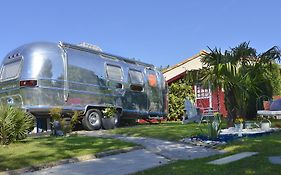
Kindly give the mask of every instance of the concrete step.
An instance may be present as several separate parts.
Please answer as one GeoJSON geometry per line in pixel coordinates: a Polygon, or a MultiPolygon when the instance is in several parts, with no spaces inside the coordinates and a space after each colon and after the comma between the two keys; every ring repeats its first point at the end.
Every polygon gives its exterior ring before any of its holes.
{"type": "Polygon", "coordinates": [[[252,156],[258,154],[258,152],[243,152],[229,156],[219,159],[218,159],[207,163],[209,164],[220,165],[230,163],[244,158],[252,156]]]}

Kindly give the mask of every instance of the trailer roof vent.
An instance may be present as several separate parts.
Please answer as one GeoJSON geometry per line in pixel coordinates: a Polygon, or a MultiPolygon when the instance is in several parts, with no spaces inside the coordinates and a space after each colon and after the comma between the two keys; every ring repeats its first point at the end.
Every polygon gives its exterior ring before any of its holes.
{"type": "Polygon", "coordinates": [[[97,51],[102,52],[102,50],[99,46],[91,44],[84,42],[81,43],[77,45],[80,46],[90,49],[97,51]]]}

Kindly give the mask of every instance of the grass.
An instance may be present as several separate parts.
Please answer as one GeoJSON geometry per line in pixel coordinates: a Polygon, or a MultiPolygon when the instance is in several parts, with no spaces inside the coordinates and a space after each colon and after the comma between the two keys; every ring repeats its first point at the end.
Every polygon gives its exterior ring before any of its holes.
{"type": "Polygon", "coordinates": [[[280,165],[275,165],[270,163],[267,156],[281,156],[281,132],[277,132],[267,136],[258,137],[254,138],[249,138],[238,140],[219,148],[221,149],[229,151],[227,154],[213,156],[207,158],[199,159],[184,161],[177,161],[173,163],[163,166],[145,171],[136,174],[142,175],[159,174],[175,174],[173,175],[182,174],[190,175],[193,174],[224,175],[253,175],[251,174],[260,175],[267,174],[276,175],[280,175],[280,165]],[[208,162],[229,155],[246,151],[259,152],[254,156],[237,161],[224,165],[211,165],[206,163],[208,162]]]}
{"type": "Polygon", "coordinates": [[[158,138],[173,141],[179,141],[180,139],[192,136],[195,136],[202,133],[199,129],[198,124],[194,123],[186,125],[184,125],[179,122],[164,122],[166,123],[156,124],[143,124],[132,127],[119,128],[111,131],[111,133],[118,134],[124,134],[132,136],[145,137],[158,138]]]}
{"type": "MultiPolygon", "coordinates": [[[[275,175],[280,174],[280,165],[271,164],[268,159],[269,156],[281,156],[281,131],[264,136],[253,138],[245,138],[231,142],[226,145],[218,147],[219,149],[227,151],[227,153],[222,155],[217,155],[206,158],[191,160],[182,160],[166,165],[137,173],[138,175],[163,174],[188,174],[186,175],[193,174],[224,175],[232,175],[230,174],[241,175],[248,174],[250,175],[255,174],[259,175],[268,174],[275,175]],[[224,165],[213,165],[207,164],[207,162],[230,155],[245,151],[258,152],[258,154],[254,156],[237,161],[224,165]]],[[[201,132],[198,128],[197,124],[182,125],[178,123],[164,123],[166,124],[154,125],[143,125],[132,128],[123,128],[113,131],[114,133],[125,134],[136,136],[145,136],[173,140],[178,140],[184,137],[193,136],[201,132]]],[[[279,126],[281,122],[280,120],[276,121],[273,121],[273,126],[279,126]]]]}
{"type": "MultiPolygon", "coordinates": [[[[139,174],[206,174],[210,175],[221,174],[274,174],[280,174],[280,165],[274,165],[269,163],[268,156],[281,155],[281,131],[267,136],[252,138],[244,138],[240,140],[237,140],[219,148],[220,149],[228,151],[228,153],[223,155],[218,155],[206,158],[186,161],[177,161],[173,163],[138,173],[139,174]],[[258,152],[260,154],[225,165],[210,165],[206,163],[212,160],[243,151],[249,151],[258,152]]],[[[6,146],[0,146],[0,171],[16,169],[24,167],[37,165],[45,163],[73,157],[90,154],[95,154],[100,152],[135,146],[133,144],[111,139],[100,138],[81,136],[72,136],[70,137],[51,137],[31,138],[6,146]]],[[[193,124],[183,125],[178,122],[168,122],[166,123],[151,125],[147,124],[124,128],[120,128],[109,131],[118,134],[125,134],[133,136],[140,136],[164,139],[174,141],[178,141],[183,138],[203,134],[197,124],[193,124]]],[[[281,124],[281,120],[272,122],[274,126],[281,124]]],[[[205,130],[206,128],[200,128],[205,130]]]]}
{"type": "MultiPolygon", "coordinates": [[[[208,128],[207,124],[203,124],[199,125],[196,123],[185,124],[185,125],[181,124],[181,122],[163,122],[165,123],[155,124],[141,124],[133,127],[129,127],[119,128],[109,131],[114,134],[123,134],[131,136],[142,137],[147,137],[156,138],[173,141],[178,141],[184,138],[201,135],[207,133],[208,128]]],[[[275,127],[281,127],[281,120],[272,120],[272,126],[275,127]]],[[[222,128],[226,128],[226,121],[223,121],[222,126],[222,128]]]]}
{"type": "Polygon", "coordinates": [[[63,159],[79,156],[91,154],[95,154],[101,152],[118,149],[131,147],[135,144],[128,143],[113,139],[97,138],[93,137],[79,136],[71,136],[69,137],[53,137],[29,138],[25,140],[6,146],[0,146],[0,171],[12,170],[25,167],[32,166],[63,159]]]}

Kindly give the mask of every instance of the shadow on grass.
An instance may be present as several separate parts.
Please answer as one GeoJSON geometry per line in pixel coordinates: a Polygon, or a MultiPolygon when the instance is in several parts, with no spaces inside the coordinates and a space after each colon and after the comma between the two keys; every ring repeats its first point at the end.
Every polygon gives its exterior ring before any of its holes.
{"type": "Polygon", "coordinates": [[[245,138],[232,142],[231,143],[224,146],[222,148],[226,149],[225,150],[237,152],[242,151],[251,151],[258,152],[262,155],[269,155],[267,156],[274,155],[281,155],[281,139],[280,141],[281,135],[281,131],[277,131],[279,132],[275,132],[268,135],[263,136],[259,136],[252,138],[245,138]]]}
{"type": "Polygon", "coordinates": [[[69,137],[56,137],[34,138],[30,138],[26,140],[4,147],[0,147],[0,171],[10,170],[25,167],[32,166],[40,164],[59,160],[83,155],[94,154],[101,152],[117,149],[133,146],[133,144],[111,139],[99,138],[80,136],[73,136],[69,137]]]}

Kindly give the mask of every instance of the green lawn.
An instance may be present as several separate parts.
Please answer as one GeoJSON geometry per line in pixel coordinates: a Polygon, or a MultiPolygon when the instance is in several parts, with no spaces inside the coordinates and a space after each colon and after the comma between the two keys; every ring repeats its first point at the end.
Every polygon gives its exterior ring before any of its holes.
{"type": "MultiPolygon", "coordinates": [[[[206,174],[210,175],[225,174],[280,174],[280,165],[273,165],[269,163],[268,156],[281,155],[281,132],[280,132],[267,136],[252,138],[246,138],[232,142],[224,146],[218,148],[229,151],[227,154],[214,156],[206,158],[187,161],[177,161],[171,164],[141,172],[138,174],[206,174]],[[212,160],[243,151],[252,151],[259,152],[258,155],[225,165],[210,165],[205,163],[212,160]]],[[[6,146],[0,146],[0,171],[15,169],[26,167],[73,157],[90,154],[94,154],[105,151],[135,146],[132,144],[112,139],[99,138],[82,136],[72,136],[70,137],[52,137],[30,138],[23,141],[6,146]]],[[[202,134],[197,124],[193,124],[183,125],[178,122],[170,122],[166,123],[152,125],[146,124],[133,127],[120,128],[109,131],[118,134],[125,134],[133,136],[140,136],[165,139],[168,140],[177,141],[183,138],[202,134]]],[[[274,125],[280,125],[281,121],[273,122],[274,125]]]]}
{"type": "Polygon", "coordinates": [[[245,175],[243,174],[250,175],[254,174],[261,175],[267,174],[274,175],[280,175],[281,173],[280,165],[275,165],[271,164],[268,160],[268,156],[281,156],[281,132],[277,132],[267,136],[258,137],[254,138],[249,138],[238,140],[219,148],[229,151],[227,154],[222,155],[218,155],[206,158],[186,161],[177,161],[173,163],[163,166],[138,173],[137,174],[147,175],[154,174],[168,174],[179,175],[184,174],[191,175],[195,174],[222,175],[245,175]],[[258,152],[259,154],[254,156],[237,161],[224,165],[210,165],[206,163],[208,162],[232,154],[245,151],[249,151],[258,152]]]}
{"type": "MultiPolygon", "coordinates": [[[[273,165],[268,160],[268,156],[281,156],[281,132],[277,132],[270,135],[253,138],[245,138],[228,143],[227,145],[218,147],[220,149],[228,151],[229,152],[223,155],[218,155],[206,158],[186,161],[177,161],[173,163],[138,173],[136,174],[142,174],[146,175],[155,174],[174,174],[191,174],[202,175],[200,174],[217,175],[230,175],[258,174],[262,175],[265,174],[280,175],[281,173],[280,165],[273,165]],[[224,165],[210,165],[206,163],[208,162],[223,157],[245,151],[259,152],[259,154],[254,156],[224,165]]],[[[167,122],[167,123],[151,125],[147,124],[134,127],[120,128],[110,131],[119,134],[125,134],[133,136],[142,136],[165,139],[167,140],[178,141],[183,138],[202,134],[197,124],[193,124],[183,125],[179,122],[167,122]]],[[[281,126],[281,120],[274,120],[272,123],[273,126],[281,126]]]]}
{"type": "Polygon", "coordinates": [[[195,136],[199,134],[202,134],[199,127],[198,128],[198,124],[194,123],[186,125],[184,125],[179,122],[166,122],[168,123],[154,124],[145,124],[139,125],[132,127],[118,128],[116,129],[111,131],[111,133],[120,134],[124,134],[132,136],[141,136],[146,137],[157,138],[174,141],[179,141],[180,139],[192,136],[195,136]]]}
{"type": "MultiPolygon", "coordinates": [[[[180,122],[163,122],[165,123],[153,124],[143,124],[137,125],[133,127],[128,127],[118,128],[110,131],[111,133],[118,134],[123,134],[131,136],[147,137],[165,139],[163,140],[177,141],[181,140],[183,138],[205,134],[207,133],[208,128],[207,124],[203,124],[199,125],[196,123],[185,124],[185,125],[180,122]]],[[[272,120],[272,126],[275,127],[281,127],[281,120],[272,120]]],[[[226,128],[226,121],[223,121],[222,128],[226,128]]]]}
{"type": "Polygon", "coordinates": [[[29,138],[23,141],[18,142],[7,146],[0,146],[0,171],[16,169],[24,167],[31,166],[54,161],[83,155],[94,154],[101,152],[123,148],[126,148],[134,146],[134,144],[128,143],[113,139],[97,138],[93,137],[79,136],[72,136],[68,137],[53,137],[29,138]]]}

